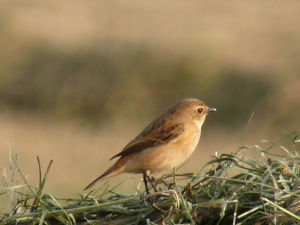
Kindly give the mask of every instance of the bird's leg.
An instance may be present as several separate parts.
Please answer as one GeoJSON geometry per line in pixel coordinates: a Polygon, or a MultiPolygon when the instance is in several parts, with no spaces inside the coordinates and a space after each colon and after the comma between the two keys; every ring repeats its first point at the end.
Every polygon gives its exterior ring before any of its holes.
{"type": "Polygon", "coordinates": [[[152,180],[149,175],[150,174],[150,170],[148,170],[143,173],[143,177],[144,181],[147,194],[149,194],[149,188],[148,190],[147,179],[148,181],[151,185],[152,187],[155,192],[158,192],[155,185],[153,184],[152,180]]]}
{"type": "MultiPolygon", "coordinates": [[[[144,172],[143,175],[144,182],[146,191],[147,194],[151,194],[149,192],[148,184],[147,186],[147,179],[148,181],[151,185],[155,192],[158,192],[155,186],[152,181],[152,180],[149,175],[150,173],[150,171],[148,170],[144,172]]],[[[151,205],[153,205],[155,202],[155,198],[152,198],[152,200],[149,198],[148,197],[147,202],[151,205]]]]}
{"type": "Polygon", "coordinates": [[[152,187],[155,192],[158,192],[156,188],[156,187],[152,181],[152,180],[149,175],[146,175],[146,176],[152,187]]]}
{"type": "Polygon", "coordinates": [[[148,177],[146,173],[144,171],[143,176],[143,178],[145,186],[146,192],[148,194],[150,194],[149,191],[147,183],[147,177],[148,177]]]}
{"type": "MultiPolygon", "coordinates": [[[[146,174],[150,172],[147,171],[143,173],[143,178],[145,186],[146,192],[148,194],[150,194],[147,183],[147,178],[148,180],[151,184],[152,184],[151,180],[150,180],[148,175],[146,174]]],[[[147,201],[149,205],[153,205],[154,204],[154,200],[152,200],[149,198],[145,201],[147,201]]]]}
{"type": "Polygon", "coordinates": [[[176,181],[176,167],[173,167],[173,182],[175,185],[176,181]]]}

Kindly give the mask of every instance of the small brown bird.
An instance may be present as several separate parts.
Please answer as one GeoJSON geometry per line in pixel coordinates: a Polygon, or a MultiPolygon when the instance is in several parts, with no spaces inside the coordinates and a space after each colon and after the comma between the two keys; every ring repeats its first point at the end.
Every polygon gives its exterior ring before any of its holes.
{"type": "Polygon", "coordinates": [[[188,98],[178,102],[163,114],[150,123],[140,134],[126,145],[121,152],[111,158],[121,157],[112,166],[83,190],[87,190],[96,184],[96,182],[112,177],[122,173],[141,173],[143,176],[147,193],[148,193],[147,178],[150,182],[149,174],[157,173],[177,166],[189,158],[194,151],[199,141],[201,132],[201,128],[208,112],[216,111],[216,108],[210,108],[200,100],[188,98]]]}

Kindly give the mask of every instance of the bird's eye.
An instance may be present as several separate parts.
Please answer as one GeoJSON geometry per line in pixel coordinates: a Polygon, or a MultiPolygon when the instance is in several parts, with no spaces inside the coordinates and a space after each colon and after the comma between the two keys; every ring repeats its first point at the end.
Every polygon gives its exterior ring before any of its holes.
{"type": "Polygon", "coordinates": [[[200,113],[201,114],[203,110],[202,108],[198,108],[197,110],[199,114],[200,113]]]}

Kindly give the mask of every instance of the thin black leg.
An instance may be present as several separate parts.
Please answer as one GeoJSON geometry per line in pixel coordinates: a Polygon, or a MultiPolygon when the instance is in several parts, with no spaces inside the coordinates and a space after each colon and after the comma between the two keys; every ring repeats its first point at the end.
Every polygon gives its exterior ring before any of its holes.
{"type": "Polygon", "coordinates": [[[149,191],[147,183],[147,179],[148,177],[144,172],[143,174],[143,178],[145,186],[146,192],[148,194],[150,194],[149,191]]]}
{"type": "Polygon", "coordinates": [[[149,177],[151,176],[146,175],[148,179],[148,180],[150,183],[152,187],[155,192],[158,192],[155,185],[153,183],[151,178],[149,177]]]}
{"type": "Polygon", "coordinates": [[[144,181],[147,194],[149,194],[149,188],[148,190],[147,179],[148,181],[151,185],[154,191],[157,192],[158,192],[155,185],[153,184],[152,180],[149,175],[148,175],[145,173],[143,173],[143,177],[144,181]]]}

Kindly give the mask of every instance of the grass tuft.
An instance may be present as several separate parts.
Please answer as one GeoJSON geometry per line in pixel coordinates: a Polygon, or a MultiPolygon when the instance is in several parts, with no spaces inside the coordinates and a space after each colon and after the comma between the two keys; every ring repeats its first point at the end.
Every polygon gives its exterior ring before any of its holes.
{"type": "MultiPolygon", "coordinates": [[[[232,224],[236,225],[247,224],[300,224],[300,158],[296,149],[299,144],[300,129],[287,135],[264,150],[257,145],[237,148],[233,154],[222,154],[219,158],[216,154],[205,166],[203,174],[178,174],[174,173],[166,175],[158,179],[153,177],[153,181],[157,186],[158,192],[146,195],[138,192],[138,187],[135,195],[128,195],[117,193],[105,183],[100,189],[94,190],[87,194],[79,194],[71,198],[58,198],[43,191],[53,160],[51,160],[43,177],[40,169],[40,181],[38,187],[28,184],[17,161],[18,153],[14,158],[9,150],[10,169],[14,175],[19,172],[25,184],[12,186],[13,182],[9,182],[5,170],[1,168],[4,193],[8,196],[8,211],[0,214],[0,224],[63,224],[195,224],[205,224],[210,225],[232,224]],[[260,153],[261,158],[256,160],[246,157],[250,151],[256,151],[260,153]],[[292,142],[292,149],[281,146],[281,142],[287,139],[292,142]],[[280,155],[271,151],[277,146],[283,151],[280,155]],[[181,186],[175,181],[179,181],[185,185],[181,186]],[[13,196],[17,198],[13,204],[13,196]]],[[[40,162],[38,157],[38,164],[41,169],[40,162]]]]}

